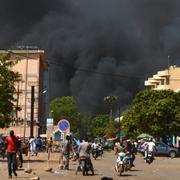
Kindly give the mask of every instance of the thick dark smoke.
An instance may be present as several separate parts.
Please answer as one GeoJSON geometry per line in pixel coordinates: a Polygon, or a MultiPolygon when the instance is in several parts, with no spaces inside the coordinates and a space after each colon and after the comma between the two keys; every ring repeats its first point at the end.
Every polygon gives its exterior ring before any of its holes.
{"type": "Polygon", "coordinates": [[[50,85],[51,99],[58,96],[69,95],[73,95],[76,99],[82,111],[96,114],[104,111],[106,107],[103,98],[108,95],[116,95],[120,98],[119,102],[121,107],[125,107],[129,105],[136,92],[144,88],[144,80],[157,71],[167,68],[168,62],[168,54],[171,58],[171,64],[175,64],[180,65],[179,61],[180,53],[179,49],[180,45],[180,0],[94,0],[32,0],[28,1],[20,0],[16,1],[8,0],[0,0],[1,4],[0,9],[0,47],[4,49],[16,45],[35,45],[47,51],[49,57],[50,69],[50,85]]]}

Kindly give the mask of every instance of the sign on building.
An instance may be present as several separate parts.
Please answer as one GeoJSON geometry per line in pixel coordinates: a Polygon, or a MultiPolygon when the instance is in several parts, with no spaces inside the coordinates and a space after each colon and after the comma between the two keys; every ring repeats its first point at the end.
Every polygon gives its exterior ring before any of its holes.
{"type": "Polygon", "coordinates": [[[54,119],[52,118],[47,118],[46,124],[48,128],[48,126],[53,126],[54,122],[54,119]]]}

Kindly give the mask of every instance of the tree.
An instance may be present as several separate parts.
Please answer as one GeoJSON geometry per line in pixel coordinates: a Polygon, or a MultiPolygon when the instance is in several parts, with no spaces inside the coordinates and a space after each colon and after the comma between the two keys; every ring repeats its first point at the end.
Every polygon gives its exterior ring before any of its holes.
{"type": "Polygon", "coordinates": [[[109,121],[106,125],[105,132],[106,132],[106,136],[110,137],[114,137],[116,135],[117,127],[116,129],[116,124],[113,119],[113,106],[118,99],[118,97],[116,96],[106,96],[104,99],[104,100],[108,106],[110,114],[109,117],[109,121]]]}
{"type": "Polygon", "coordinates": [[[79,118],[78,107],[77,109],[76,103],[74,98],[70,96],[62,96],[64,97],[57,98],[51,101],[50,105],[50,109],[52,113],[51,115],[53,119],[54,117],[55,122],[53,123],[57,124],[59,120],[63,119],[67,119],[70,123],[71,127],[71,131],[76,133],[79,127],[79,122],[80,124],[79,118]]]}
{"type": "Polygon", "coordinates": [[[109,115],[98,115],[91,120],[90,129],[91,135],[94,137],[102,137],[106,135],[106,129],[107,125],[109,122],[109,115]]]}
{"type": "Polygon", "coordinates": [[[151,134],[155,136],[159,136],[170,135],[176,133],[180,127],[180,112],[179,114],[180,106],[180,93],[177,93],[170,90],[163,90],[159,91],[153,90],[145,90],[138,93],[133,101],[133,102],[132,106],[130,110],[124,113],[123,124],[126,135],[131,137],[135,137],[139,134],[144,132],[147,133],[151,134]]]}
{"type": "Polygon", "coordinates": [[[19,73],[12,70],[12,67],[19,61],[11,60],[11,53],[6,53],[8,54],[0,54],[0,126],[1,128],[8,127],[10,123],[13,119],[13,111],[16,111],[16,108],[14,104],[16,100],[13,95],[14,95],[16,91],[15,87],[15,83],[19,81],[21,81],[21,77],[19,73]]]}
{"type": "Polygon", "coordinates": [[[113,119],[113,106],[116,101],[117,101],[118,97],[116,96],[106,96],[104,99],[104,100],[108,106],[110,113],[110,115],[109,118],[111,122],[113,119]]]}

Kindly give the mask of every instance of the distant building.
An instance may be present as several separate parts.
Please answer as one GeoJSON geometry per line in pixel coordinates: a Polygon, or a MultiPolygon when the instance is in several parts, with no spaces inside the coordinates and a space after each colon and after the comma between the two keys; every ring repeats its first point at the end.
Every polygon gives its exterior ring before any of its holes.
{"type": "MultiPolygon", "coordinates": [[[[22,82],[17,83],[16,86],[16,94],[14,95],[17,100],[15,106],[21,109],[20,111],[16,111],[15,114],[16,120],[14,126],[18,125],[23,127],[19,129],[19,133],[17,134],[24,135],[24,121],[26,124],[27,129],[30,124],[31,114],[31,90],[33,85],[34,87],[34,125],[39,125],[40,128],[38,128],[41,132],[45,132],[46,130],[46,119],[48,116],[48,78],[48,66],[47,55],[44,50],[32,49],[24,49],[22,50],[9,50],[12,54],[11,59],[14,60],[18,60],[18,62],[13,68],[13,70],[20,73],[22,77],[22,82]]],[[[4,50],[0,50],[0,53],[6,53],[9,51],[4,50]]],[[[30,132],[26,132],[26,136],[30,136],[29,135],[30,132]]]]}
{"type": "Polygon", "coordinates": [[[168,69],[162,71],[158,71],[157,74],[153,75],[154,76],[145,81],[145,86],[149,86],[151,89],[158,90],[165,90],[169,89],[174,91],[176,92],[180,91],[180,67],[172,66],[170,66],[169,69],[168,69]]]}

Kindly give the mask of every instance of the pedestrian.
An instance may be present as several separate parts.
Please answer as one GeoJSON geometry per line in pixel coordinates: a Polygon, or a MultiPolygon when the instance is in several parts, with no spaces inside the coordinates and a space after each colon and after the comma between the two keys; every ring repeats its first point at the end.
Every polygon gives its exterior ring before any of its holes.
{"type": "Polygon", "coordinates": [[[29,141],[30,148],[30,152],[33,157],[34,154],[37,155],[36,146],[34,137],[31,137],[29,141]]]}
{"type": "Polygon", "coordinates": [[[71,142],[70,137],[68,134],[66,137],[66,142],[64,144],[63,149],[64,163],[64,168],[65,170],[69,170],[69,159],[71,148],[71,142]]]}
{"type": "Polygon", "coordinates": [[[15,135],[14,136],[14,131],[12,130],[11,129],[10,134],[8,137],[7,136],[5,142],[6,146],[7,158],[8,166],[8,170],[9,178],[12,178],[12,171],[16,177],[17,176],[16,169],[16,160],[17,144],[18,140],[17,139],[15,135]]]}
{"type": "Polygon", "coordinates": [[[41,148],[41,141],[40,136],[38,136],[35,138],[36,150],[38,152],[39,152],[41,148]]]}
{"type": "Polygon", "coordinates": [[[53,140],[51,136],[47,141],[47,153],[50,152],[52,152],[53,140]]]}
{"type": "Polygon", "coordinates": [[[18,141],[17,142],[17,152],[19,156],[20,163],[20,167],[21,169],[23,165],[23,161],[22,150],[22,142],[20,138],[20,136],[16,135],[18,136],[16,136],[18,141]]]}

